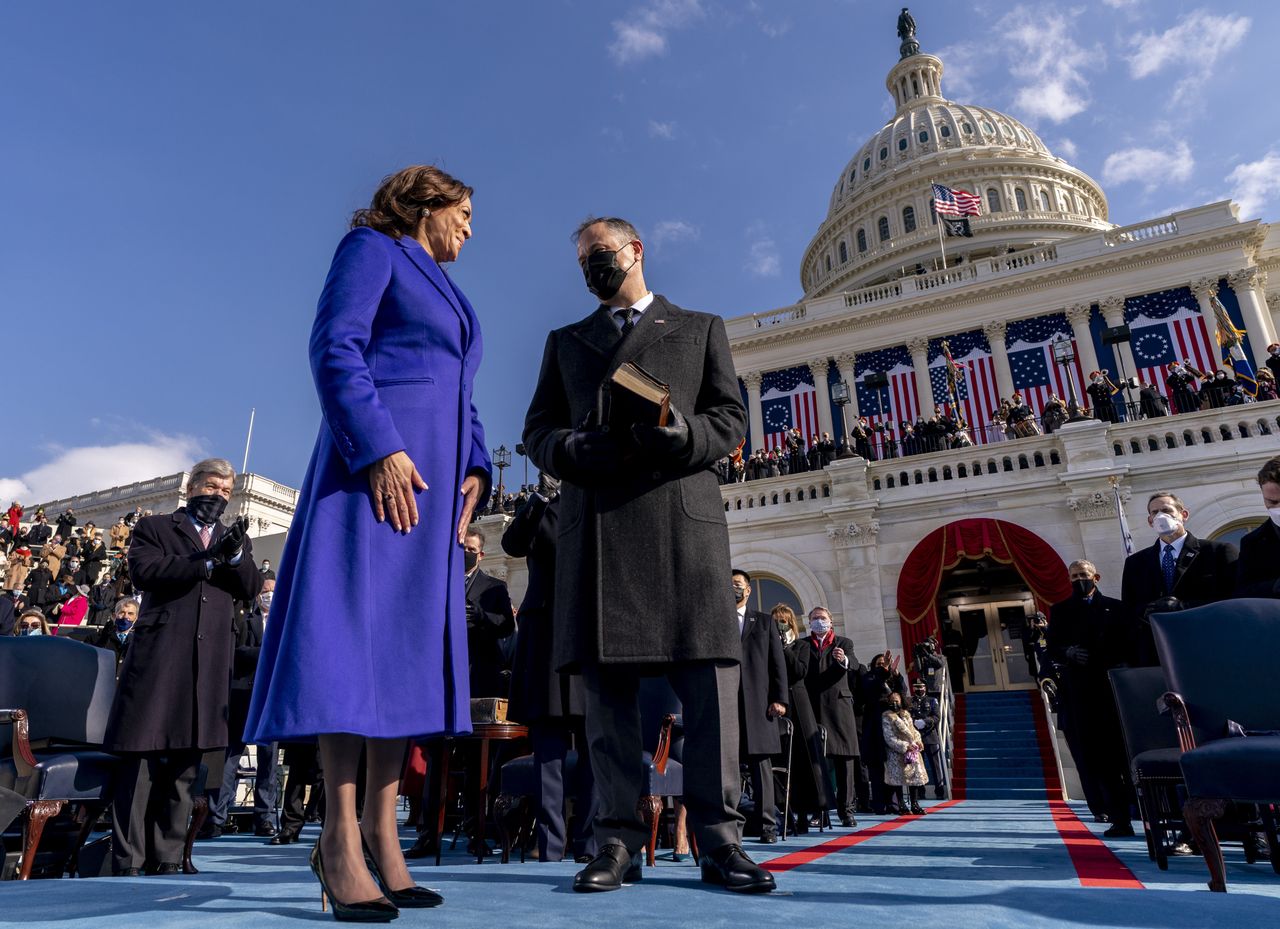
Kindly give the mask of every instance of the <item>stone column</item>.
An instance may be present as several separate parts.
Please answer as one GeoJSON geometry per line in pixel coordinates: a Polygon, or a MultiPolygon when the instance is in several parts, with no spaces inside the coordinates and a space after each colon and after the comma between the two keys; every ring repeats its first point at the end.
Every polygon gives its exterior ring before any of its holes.
{"type": "Polygon", "coordinates": [[[1280,334],[1280,292],[1267,295],[1267,302],[1271,316],[1273,332],[1280,334]]]}
{"type": "MultiPolygon", "coordinates": [[[[1002,399],[1009,399],[1015,391],[1009,359],[1005,340],[1007,325],[1004,321],[994,320],[983,326],[983,331],[990,344],[995,372],[997,389],[1002,399]]],[[[991,411],[984,411],[987,415],[991,411]]]]}
{"type": "Polygon", "coordinates": [[[928,338],[916,338],[907,343],[912,360],[918,397],[919,409],[917,415],[927,417],[932,415],[934,403],[928,368],[928,338]]]}
{"type": "MultiPolygon", "coordinates": [[[[1065,314],[1076,342],[1081,365],[1086,376],[1090,372],[1099,368],[1097,353],[1090,328],[1091,306],[1087,304],[1075,304],[1066,309],[1065,314]]],[[[1075,384],[1077,391],[1083,391],[1085,384],[1075,384]]],[[[1072,381],[1076,379],[1072,374],[1072,381]]]]}
{"type": "Polygon", "coordinates": [[[851,401],[846,409],[845,423],[846,435],[852,422],[856,422],[860,415],[856,391],[855,353],[843,353],[836,357],[837,367],[841,378],[848,386],[851,401]]]}
{"type": "MultiPolygon", "coordinates": [[[[1115,327],[1125,323],[1124,314],[1125,301],[1122,296],[1111,296],[1099,301],[1099,307],[1107,327],[1115,327]]],[[[1138,370],[1133,354],[1130,342],[1116,343],[1112,348],[1123,367],[1126,376],[1137,376],[1138,370]]],[[[1119,375],[1120,371],[1113,371],[1109,373],[1114,381],[1119,375]]],[[[1085,371],[1087,377],[1092,368],[1085,371]]]]}
{"type": "Polygon", "coordinates": [[[1253,362],[1257,368],[1265,365],[1267,357],[1266,346],[1278,340],[1268,315],[1265,298],[1266,273],[1259,268],[1249,267],[1229,274],[1228,280],[1238,299],[1244,324],[1254,350],[1253,362]]]}
{"type": "Polygon", "coordinates": [[[748,396],[749,437],[750,446],[753,451],[764,448],[761,396],[762,374],[758,372],[745,372],[741,377],[747,390],[748,396]]]}
{"type": "MultiPolygon", "coordinates": [[[[834,426],[831,405],[830,387],[828,381],[829,361],[825,357],[808,362],[808,366],[814,379],[817,396],[817,405],[819,432],[834,433],[834,426]]],[[[810,437],[804,436],[807,443],[810,437]]]]}
{"type": "Polygon", "coordinates": [[[1222,352],[1218,338],[1218,326],[1217,319],[1209,299],[1218,293],[1218,280],[1210,278],[1203,278],[1193,282],[1190,286],[1198,304],[1207,329],[1209,348],[1215,360],[1214,369],[1221,366],[1222,352]]]}

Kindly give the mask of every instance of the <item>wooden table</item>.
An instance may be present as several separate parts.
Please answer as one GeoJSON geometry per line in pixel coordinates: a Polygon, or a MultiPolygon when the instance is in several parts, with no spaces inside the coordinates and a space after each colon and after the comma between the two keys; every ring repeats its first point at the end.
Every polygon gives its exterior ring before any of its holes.
{"type": "MultiPolygon", "coordinates": [[[[485,826],[488,820],[488,791],[490,775],[490,747],[495,742],[510,742],[527,739],[529,729],[520,723],[472,723],[473,731],[468,735],[432,740],[427,747],[429,769],[428,774],[433,780],[438,777],[439,788],[436,794],[436,865],[440,865],[447,803],[450,747],[454,743],[479,742],[479,758],[475,781],[475,813],[479,822],[479,840],[484,841],[485,826]]],[[[484,861],[481,854],[476,862],[484,861]]]]}

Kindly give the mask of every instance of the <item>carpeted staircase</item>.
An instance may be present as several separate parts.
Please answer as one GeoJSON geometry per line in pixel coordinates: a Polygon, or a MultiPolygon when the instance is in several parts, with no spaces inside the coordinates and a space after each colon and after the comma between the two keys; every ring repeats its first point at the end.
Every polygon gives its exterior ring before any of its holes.
{"type": "Polygon", "coordinates": [[[1046,784],[1032,701],[1037,695],[1033,692],[969,693],[963,696],[963,715],[956,720],[962,731],[956,741],[957,755],[953,778],[956,795],[969,799],[1043,799],[1046,795],[1046,784]]]}

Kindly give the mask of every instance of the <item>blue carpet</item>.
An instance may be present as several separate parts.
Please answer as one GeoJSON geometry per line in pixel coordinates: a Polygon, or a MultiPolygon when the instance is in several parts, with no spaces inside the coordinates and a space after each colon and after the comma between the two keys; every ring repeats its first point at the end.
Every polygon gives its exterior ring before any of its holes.
{"type": "MultiPolygon", "coordinates": [[[[1280,878],[1264,863],[1246,865],[1239,847],[1227,847],[1228,895],[1208,893],[1206,868],[1201,858],[1175,858],[1163,874],[1147,858],[1141,837],[1108,843],[1147,888],[1132,890],[1082,888],[1044,800],[966,800],[778,876],[779,894],[741,898],[701,884],[695,866],[661,861],[639,885],[603,895],[575,895],[569,889],[574,863],[476,864],[458,852],[448,853],[441,868],[413,864],[416,879],[443,892],[447,903],[439,910],[405,911],[395,925],[495,929],[591,927],[721,927],[897,924],[1026,928],[1083,926],[1185,929],[1220,926],[1255,929],[1275,925],[1280,908],[1280,878]]],[[[328,923],[333,917],[320,913],[318,888],[306,865],[309,843],[277,848],[250,837],[228,837],[197,845],[196,862],[203,872],[194,877],[31,881],[0,884],[0,926],[73,926],[77,929],[216,929],[328,923]]],[[[837,830],[793,838],[774,847],[748,843],[748,851],[759,861],[816,846],[848,832],[837,830]]],[[[882,820],[865,816],[863,828],[882,820]]],[[[314,826],[303,837],[314,840],[314,826]]]]}
{"type": "Polygon", "coordinates": [[[1024,692],[974,693],[965,695],[964,730],[964,755],[963,796],[969,799],[992,800],[1034,800],[1045,796],[1045,780],[1033,713],[1028,694],[1024,692]]]}

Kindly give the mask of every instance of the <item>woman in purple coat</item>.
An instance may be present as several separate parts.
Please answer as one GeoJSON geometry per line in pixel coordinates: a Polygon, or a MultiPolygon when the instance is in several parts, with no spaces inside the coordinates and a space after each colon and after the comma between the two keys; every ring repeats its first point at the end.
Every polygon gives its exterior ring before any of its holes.
{"type": "Polygon", "coordinates": [[[432,166],[411,166],[384,180],[370,208],[358,211],[331,264],[310,338],[310,359],[323,419],[280,564],[246,728],[246,740],[257,744],[318,739],[326,781],[327,821],[310,860],[340,919],[383,920],[394,918],[398,907],[437,905],[440,896],[412,884],[399,846],[395,805],[398,780],[408,738],[470,732],[462,533],[489,491],[491,464],[471,397],[481,353],[480,325],[470,304],[440,266],[455,259],[471,232],[471,188],[432,166]],[[356,821],[356,769],[363,749],[368,757],[363,822],[356,821]]]}

